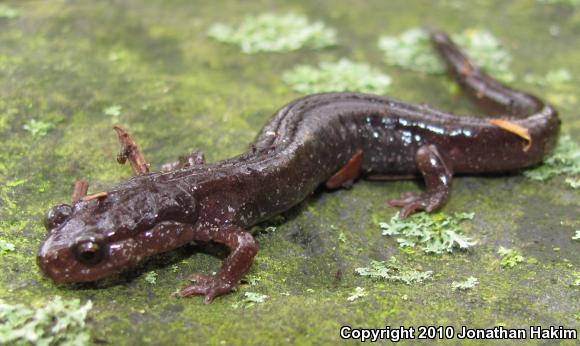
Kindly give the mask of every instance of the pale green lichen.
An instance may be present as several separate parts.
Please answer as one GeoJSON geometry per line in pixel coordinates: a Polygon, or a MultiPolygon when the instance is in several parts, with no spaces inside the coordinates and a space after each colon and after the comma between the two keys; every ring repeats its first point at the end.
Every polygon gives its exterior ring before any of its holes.
{"type": "Polygon", "coordinates": [[[349,301],[353,301],[363,297],[367,295],[364,288],[360,287],[356,287],[355,289],[347,299],[349,301]]]}
{"type": "Polygon", "coordinates": [[[478,279],[472,276],[466,279],[466,280],[458,282],[457,281],[453,281],[451,286],[453,291],[460,290],[468,290],[474,288],[477,284],[478,286],[479,282],[478,279]]]}
{"type": "Polygon", "coordinates": [[[370,267],[360,267],[355,269],[355,272],[359,275],[369,277],[375,279],[383,279],[391,281],[402,282],[406,284],[421,283],[432,278],[433,271],[420,271],[401,264],[397,261],[395,257],[391,257],[389,261],[371,261],[370,267]]]}
{"type": "Polygon", "coordinates": [[[516,265],[525,261],[524,257],[518,250],[506,248],[502,246],[497,251],[501,258],[500,265],[505,268],[512,268],[516,266],[516,265]]]}
{"type": "Polygon", "coordinates": [[[123,107],[118,105],[114,105],[106,108],[103,111],[104,114],[113,117],[117,117],[121,115],[122,108],[123,107]]]}
{"type": "Polygon", "coordinates": [[[236,308],[249,308],[257,304],[265,302],[268,297],[268,296],[263,294],[252,292],[245,292],[244,295],[243,299],[233,304],[232,303],[232,307],[236,308]]]}
{"type": "Polygon", "coordinates": [[[2,239],[0,239],[0,254],[6,254],[6,253],[15,251],[15,245],[6,241],[2,239]]]}
{"type": "Polygon", "coordinates": [[[54,127],[54,124],[45,121],[33,119],[31,119],[27,124],[23,125],[23,129],[29,132],[35,137],[42,137],[46,135],[49,131],[51,129],[54,127]]]}
{"type": "Polygon", "coordinates": [[[580,176],[576,176],[574,177],[568,177],[565,179],[565,183],[569,185],[571,188],[576,189],[580,188],[580,176]]]}
{"type": "Polygon", "coordinates": [[[440,254],[446,252],[452,252],[455,248],[466,249],[477,243],[464,235],[460,225],[462,221],[473,219],[475,213],[456,213],[452,216],[448,216],[442,213],[438,213],[432,214],[421,212],[412,215],[406,219],[400,219],[398,214],[392,217],[389,223],[379,223],[383,235],[392,236],[398,236],[396,239],[400,247],[414,247],[418,244],[424,252],[440,254]]]}
{"type": "Polygon", "coordinates": [[[387,75],[367,64],[354,62],[344,58],[336,62],[322,62],[316,67],[308,65],[300,65],[295,67],[291,70],[284,73],[282,77],[283,81],[291,86],[294,90],[305,94],[338,91],[354,91],[378,94],[385,94],[388,90],[391,83],[391,78],[387,75]]]}
{"type": "Polygon", "coordinates": [[[146,282],[150,283],[151,284],[156,284],[158,276],[158,275],[155,271],[151,271],[146,274],[144,278],[146,282]]]}
{"type": "MultiPolygon", "coordinates": [[[[432,47],[428,34],[425,30],[418,28],[413,28],[397,36],[382,36],[379,41],[379,48],[384,51],[387,61],[391,64],[414,71],[435,74],[442,74],[447,70],[432,47]]],[[[453,36],[454,41],[465,51],[474,62],[491,75],[506,82],[514,80],[514,76],[510,69],[511,56],[502,46],[495,36],[487,31],[471,29],[453,36]]]]}
{"type": "Polygon", "coordinates": [[[555,4],[564,4],[574,6],[580,6],[580,0],[535,0],[539,3],[544,4],[554,5],[555,4]]]}
{"type": "Polygon", "coordinates": [[[336,30],[326,27],[322,22],[311,22],[304,16],[296,14],[277,15],[269,13],[265,13],[258,16],[246,17],[244,21],[236,28],[220,23],[214,24],[208,31],[209,36],[219,41],[240,46],[242,52],[249,54],[261,52],[284,52],[297,50],[303,48],[309,48],[316,49],[336,45],[336,30]]]}
{"type": "Polygon", "coordinates": [[[572,240],[576,240],[580,241],[580,230],[576,230],[575,233],[576,234],[572,236],[572,240]]]}
{"type": "Polygon", "coordinates": [[[526,75],[523,79],[525,83],[533,84],[544,87],[547,86],[554,87],[558,87],[564,84],[566,84],[572,81],[572,75],[569,70],[562,68],[550,71],[543,77],[539,77],[534,75],[526,75]]]}
{"type": "Polygon", "coordinates": [[[90,335],[86,329],[85,322],[88,313],[92,306],[91,300],[81,306],[79,298],[66,301],[57,296],[50,302],[36,310],[21,304],[9,304],[0,300],[0,345],[27,345],[31,344],[38,345],[85,345],[89,343],[90,335]]]}
{"type": "Polygon", "coordinates": [[[261,277],[254,275],[248,274],[250,275],[246,275],[242,280],[242,283],[246,283],[252,286],[254,286],[258,284],[261,280],[261,277]]]}
{"type": "Polygon", "coordinates": [[[111,118],[111,122],[114,124],[118,124],[119,122],[120,116],[122,112],[122,106],[117,105],[113,105],[108,107],[103,110],[103,113],[111,118]]]}
{"type": "Polygon", "coordinates": [[[524,171],[523,173],[527,178],[538,181],[544,181],[559,175],[566,175],[567,177],[565,181],[571,188],[578,188],[578,178],[580,175],[580,148],[568,135],[563,135],[558,140],[556,147],[551,155],[544,160],[543,164],[533,169],[524,171]]]}
{"type": "Polygon", "coordinates": [[[4,4],[0,4],[0,18],[12,19],[17,18],[21,15],[20,14],[19,11],[4,4]]]}

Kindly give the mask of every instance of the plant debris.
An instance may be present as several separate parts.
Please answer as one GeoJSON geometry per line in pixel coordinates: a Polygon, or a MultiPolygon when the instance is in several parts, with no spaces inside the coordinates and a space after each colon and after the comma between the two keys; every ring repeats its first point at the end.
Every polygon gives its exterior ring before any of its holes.
{"type": "Polygon", "coordinates": [[[465,249],[475,245],[477,242],[464,235],[459,225],[462,221],[473,219],[475,213],[456,213],[452,216],[448,216],[443,213],[429,213],[421,212],[412,215],[406,219],[400,219],[398,213],[392,217],[389,223],[380,222],[379,225],[383,231],[382,234],[389,236],[400,236],[396,239],[400,247],[414,247],[418,244],[424,252],[440,254],[446,252],[452,252],[455,248],[465,249]]]}
{"type": "Polygon", "coordinates": [[[322,62],[316,67],[308,65],[298,65],[291,70],[284,73],[282,77],[283,81],[288,84],[296,91],[307,94],[336,91],[354,91],[378,94],[385,94],[388,90],[391,83],[391,78],[387,75],[367,64],[354,62],[344,58],[336,62],[322,62]]]}
{"type": "Polygon", "coordinates": [[[8,304],[0,299],[0,344],[5,345],[9,344],[18,345],[32,344],[37,345],[88,345],[91,336],[86,329],[85,321],[88,313],[92,306],[91,300],[81,306],[79,299],[64,301],[57,295],[53,300],[37,310],[32,309],[22,304],[8,304]]]}
{"type": "Polygon", "coordinates": [[[220,23],[215,24],[208,29],[208,36],[221,42],[238,45],[244,53],[251,54],[261,52],[284,52],[298,50],[302,48],[316,49],[334,45],[337,43],[335,30],[327,27],[321,22],[310,23],[305,16],[294,14],[278,15],[270,13],[266,13],[258,16],[246,17],[242,23],[236,28],[220,23]]]}
{"type": "Polygon", "coordinates": [[[564,181],[572,188],[580,188],[580,148],[567,134],[559,137],[558,142],[552,154],[545,159],[542,165],[532,169],[524,171],[523,173],[528,179],[539,181],[545,181],[551,178],[560,175],[564,175],[568,177],[564,181]]]}
{"type": "MultiPolygon", "coordinates": [[[[432,47],[428,33],[420,28],[414,28],[404,32],[398,36],[382,36],[379,41],[379,48],[384,51],[387,60],[390,64],[414,71],[432,74],[443,74],[447,70],[432,47]]],[[[502,46],[495,36],[487,31],[470,29],[465,31],[461,34],[453,35],[453,40],[472,58],[474,62],[491,75],[505,82],[512,82],[515,78],[510,69],[511,56],[502,46]]]]}
{"type": "Polygon", "coordinates": [[[451,287],[452,285],[452,290],[456,291],[457,290],[468,290],[474,288],[477,284],[478,286],[479,282],[478,279],[472,276],[470,277],[469,277],[464,281],[459,282],[453,281],[451,287]]]}
{"type": "Polygon", "coordinates": [[[356,268],[355,271],[357,274],[375,279],[385,279],[391,281],[402,282],[406,284],[421,283],[432,278],[433,271],[421,271],[413,269],[403,265],[397,261],[395,257],[391,257],[389,261],[371,261],[370,267],[364,267],[356,268]]]}

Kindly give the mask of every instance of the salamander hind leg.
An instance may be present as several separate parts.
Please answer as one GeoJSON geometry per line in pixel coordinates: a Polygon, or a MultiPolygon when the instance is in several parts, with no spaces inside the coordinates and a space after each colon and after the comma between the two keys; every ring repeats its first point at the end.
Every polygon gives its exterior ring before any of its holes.
{"type": "Polygon", "coordinates": [[[425,145],[418,149],[416,156],[416,163],[425,181],[426,187],[426,191],[422,193],[410,192],[403,193],[399,199],[394,199],[387,202],[389,206],[402,208],[399,214],[400,218],[405,218],[419,210],[423,210],[430,212],[441,207],[447,199],[450,193],[453,173],[450,166],[444,159],[434,145],[425,145]]]}
{"type": "Polygon", "coordinates": [[[341,169],[325,182],[326,188],[331,189],[335,189],[341,187],[350,188],[359,175],[363,161],[363,151],[359,148],[347,163],[341,169]]]}
{"type": "Polygon", "coordinates": [[[199,235],[196,240],[213,241],[226,245],[231,251],[218,273],[214,276],[210,276],[202,274],[194,274],[190,279],[195,282],[179,291],[178,296],[185,297],[195,295],[204,295],[204,303],[208,304],[216,297],[228,293],[236,286],[252,265],[255,256],[258,250],[258,246],[252,235],[240,227],[234,225],[230,225],[213,232],[205,232],[199,235]]]}

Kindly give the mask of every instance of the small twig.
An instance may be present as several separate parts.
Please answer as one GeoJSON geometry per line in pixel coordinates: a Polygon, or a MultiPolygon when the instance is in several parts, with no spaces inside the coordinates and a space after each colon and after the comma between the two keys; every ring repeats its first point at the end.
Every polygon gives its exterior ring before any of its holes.
{"type": "Polygon", "coordinates": [[[504,130],[514,134],[527,141],[527,144],[524,145],[523,150],[525,153],[529,150],[532,144],[532,139],[528,129],[520,125],[510,121],[502,119],[493,118],[491,119],[487,119],[488,122],[504,130]]]}
{"type": "Polygon", "coordinates": [[[77,202],[86,196],[88,189],[89,185],[87,181],[83,180],[79,180],[75,182],[72,198],[72,200],[73,204],[77,202]]]}
{"type": "Polygon", "coordinates": [[[108,193],[106,192],[99,192],[91,195],[85,196],[82,199],[82,201],[89,201],[95,199],[100,199],[104,198],[108,196],[108,193]]]}
{"type": "Polygon", "coordinates": [[[139,175],[144,174],[149,172],[149,165],[146,161],[143,155],[139,149],[137,145],[129,134],[122,128],[118,126],[113,126],[117,134],[122,147],[117,157],[117,161],[121,164],[124,164],[128,159],[130,163],[134,174],[139,175]]]}

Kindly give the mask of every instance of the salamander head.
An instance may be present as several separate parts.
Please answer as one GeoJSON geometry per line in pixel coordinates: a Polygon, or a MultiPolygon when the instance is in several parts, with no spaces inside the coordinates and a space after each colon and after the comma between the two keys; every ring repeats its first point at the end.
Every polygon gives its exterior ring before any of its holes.
{"type": "Polygon", "coordinates": [[[174,186],[161,186],[157,184],[148,184],[148,186],[112,191],[98,198],[76,202],[72,206],[64,204],[55,206],[47,212],[44,223],[48,231],[48,236],[39,249],[37,260],[43,272],[57,283],[69,283],[94,281],[130,268],[146,257],[175,248],[189,242],[187,235],[189,227],[196,222],[197,214],[196,202],[191,195],[174,186]]]}

